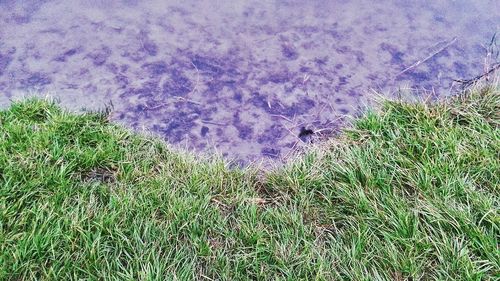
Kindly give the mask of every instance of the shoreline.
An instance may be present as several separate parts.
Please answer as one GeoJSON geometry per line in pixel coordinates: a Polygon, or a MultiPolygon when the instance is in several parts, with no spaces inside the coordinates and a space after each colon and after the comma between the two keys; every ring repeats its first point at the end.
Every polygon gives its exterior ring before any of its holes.
{"type": "Polygon", "coordinates": [[[338,136],[316,145],[289,160],[283,167],[264,172],[257,166],[233,169],[221,158],[196,156],[176,150],[158,138],[136,133],[108,121],[105,113],[71,114],[53,103],[35,99],[13,103],[8,109],[0,111],[0,279],[101,279],[168,280],[212,279],[221,280],[266,279],[364,280],[370,277],[385,279],[492,279],[498,271],[499,204],[500,90],[498,79],[467,88],[460,95],[430,103],[420,102],[384,101],[380,109],[367,112],[338,136]]]}

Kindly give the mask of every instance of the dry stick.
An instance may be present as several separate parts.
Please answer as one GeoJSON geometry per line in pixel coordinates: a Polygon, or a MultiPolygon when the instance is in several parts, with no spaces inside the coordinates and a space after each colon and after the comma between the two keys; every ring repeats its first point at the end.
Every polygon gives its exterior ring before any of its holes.
{"type": "Polygon", "coordinates": [[[316,130],[315,133],[316,134],[318,134],[324,131],[332,131],[334,130],[333,127],[324,127],[324,128],[316,130]]]}
{"type": "Polygon", "coordinates": [[[151,107],[148,107],[146,104],[146,107],[152,110],[154,110],[167,105],[170,103],[162,103],[155,106],[151,107]]]}
{"type": "Polygon", "coordinates": [[[191,94],[195,92],[197,88],[199,81],[200,75],[199,70],[195,64],[191,61],[191,63],[194,67],[196,69],[197,75],[196,82],[192,90],[191,90],[189,94],[191,94]]]}
{"type": "Polygon", "coordinates": [[[229,207],[228,206],[222,202],[214,198],[211,198],[211,202],[212,201],[217,204],[223,206],[225,208],[229,207]]]}
{"type": "Polygon", "coordinates": [[[291,123],[294,123],[294,121],[292,121],[292,120],[288,118],[283,115],[275,114],[270,114],[270,116],[274,117],[278,117],[283,119],[291,123]]]}
{"type": "MultiPolygon", "coordinates": [[[[285,126],[285,130],[286,129],[297,139],[289,150],[283,157],[283,159],[288,159],[288,158],[292,153],[296,152],[297,146],[298,144],[303,142],[303,141],[290,131],[290,129],[285,126]]],[[[319,133],[326,130],[332,130],[333,132],[333,128],[328,128],[324,127],[324,128],[316,130],[315,133],[319,133]]],[[[341,118],[338,118],[331,122],[332,124],[333,122],[341,118]]]]}
{"type": "MultiPolygon", "coordinates": [[[[303,142],[298,136],[291,131],[289,127],[284,126],[285,128],[296,140],[293,145],[290,149],[283,157],[283,159],[287,159],[292,153],[296,152],[296,149],[298,144],[303,142]]],[[[332,128],[321,128],[323,129],[315,130],[315,133],[319,133],[323,131],[331,129],[332,128]]],[[[332,124],[333,122],[341,118],[337,118],[331,122],[332,124]]],[[[293,127],[291,128],[294,128],[298,127],[297,125],[293,127]]],[[[303,124],[306,122],[302,123],[303,124]]]]}
{"type": "Polygon", "coordinates": [[[297,144],[303,141],[295,141],[293,145],[289,150],[282,158],[283,159],[288,159],[292,153],[296,152],[297,144]]]}
{"type": "Polygon", "coordinates": [[[201,120],[202,123],[215,125],[222,126],[226,126],[228,125],[224,123],[220,123],[207,120],[201,120]]]}
{"type": "MultiPolygon", "coordinates": [[[[286,126],[282,126],[289,132],[290,135],[294,137],[297,141],[302,141],[299,137],[290,130],[291,129],[286,126]]],[[[296,127],[291,127],[294,128],[296,127]]]]}
{"type": "Polygon", "coordinates": [[[433,53],[424,59],[416,62],[399,73],[394,77],[397,77],[407,72],[425,62],[443,51],[454,43],[457,39],[457,37],[454,37],[453,39],[449,41],[446,45],[437,51],[433,53]]]}
{"type": "Polygon", "coordinates": [[[466,87],[476,82],[494,72],[499,69],[500,69],[500,63],[496,63],[486,72],[473,78],[465,80],[459,79],[454,79],[453,81],[460,83],[465,87],[466,87]]]}
{"type": "Polygon", "coordinates": [[[174,97],[179,101],[182,101],[191,103],[199,105],[202,105],[202,103],[189,99],[183,98],[185,97],[178,96],[174,97]]]}
{"type": "MultiPolygon", "coordinates": [[[[486,81],[490,80],[489,79],[489,75],[494,72],[500,68],[500,62],[496,62],[492,64],[488,61],[492,60],[493,53],[494,53],[497,47],[496,42],[496,36],[497,34],[495,33],[492,38],[490,43],[488,47],[485,47],[485,48],[487,52],[485,59],[485,72],[482,74],[477,76],[470,79],[454,79],[453,81],[461,84],[462,88],[465,88],[486,77],[486,81]]],[[[494,59],[498,58],[499,52],[500,51],[496,51],[496,58],[494,59]]]]}
{"type": "Polygon", "coordinates": [[[317,115],[318,119],[322,119],[320,117],[323,112],[324,110],[325,112],[325,110],[328,105],[329,104],[323,103],[322,107],[320,109],[317,113],[317,115]]]}
{"type": "Polygon", "coordinates": [[[328,127],[327,125],[331,124],[335,124],[335,122],[341,119],[342,119],[342,117],[338,117],[333,120],[330,121],[321,128],[314,131],[315,134],[322,133],[320,132],[327,131],[333,131],[337,128],[333,127],[328,127]]]}
{"type": "Polygon", "coordinates": [[[282,159],[286,159],[288,158],[290,154],[294,152],[298,144],[302,142],[303,141],[286,126],[283,126],[289,133],[292,137],[296,139],[296,140],[293,145],[290,149],[282,158],[282,159]]]}

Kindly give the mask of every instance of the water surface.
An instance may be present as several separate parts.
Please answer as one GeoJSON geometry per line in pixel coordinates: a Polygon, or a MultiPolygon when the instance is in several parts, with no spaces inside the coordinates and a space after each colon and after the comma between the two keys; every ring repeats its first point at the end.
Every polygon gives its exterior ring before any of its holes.
{"type": "Polygon", "coordinates": [[[345,116],[353,115],[374,96],[373,89],[389,94],[401,87],[431,90],[436,95],[449,95],[453,79],[472,77],[483,71],[487,44],[498,29],[500,21],[500,2],[496,1],[270,1],[11,1],[0,0],[0,107],[6,107],[11,100],[25,95],[27,91],[48,94],[59,98],[62,105],[72,109],[98,109],[111,102],[114,106],[111,118],[134,129],[151,131],[180,146],[201,151],[213,148],[229,157],[247,161],[268,157],[281,159],[307,139],[307,130],[326,132],[337,130],[345,116]]]}

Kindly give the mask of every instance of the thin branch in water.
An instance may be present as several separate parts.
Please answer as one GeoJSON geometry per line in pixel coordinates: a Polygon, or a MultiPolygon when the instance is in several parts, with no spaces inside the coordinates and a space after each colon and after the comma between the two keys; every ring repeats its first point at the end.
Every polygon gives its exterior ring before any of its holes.
{"type": "Polygon", "coordinates": [[[224,123],[220,123],[207,120],[201,120],[202,123],[215,125],[222,126],[226,126],[228,125],[224,123]]]}
{"type": "Polygon", "coordinates": [[[196,71],[197,75],[196,80],[196,82],[193,88],[190,92],[189,94],[191,94],[195,92],[198,86],[199,82],[200,75],[199,70],[195,64],[191,61],[191,63],[194,67],[196,71]]]}
{"type": "Polygon", "coordinates": [[[495,63],[489,70],[482,74],[477,76],[470,79],[455,79],[452,81],[460,83],[462,87],[467,87],[475,83],[484,78],[486,78],[487,81],[489,76],[489,75],[500,69],[500,63],[495,63]]]}
{"type": "Polygon", "coordinates": [[[421,64],[424,63],[435,56],[442,52],[457,41],[457,37],[455,37],[451,40],[444,46],[435,52],[423,59],[416,62],[410,66],[406,68],[402,71],[395,75],[395,78],[402,75],[407,72],[417,67],[421,64]]]}

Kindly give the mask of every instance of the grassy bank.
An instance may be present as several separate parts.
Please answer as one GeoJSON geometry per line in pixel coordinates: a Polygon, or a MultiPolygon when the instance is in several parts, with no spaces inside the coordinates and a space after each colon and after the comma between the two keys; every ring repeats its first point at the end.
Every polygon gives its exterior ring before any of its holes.
{"type": "Polygon", "coordinates": [[[337,280],[412,280],[423,279],[456,280],[488,280],[498,276],[500,265],[498,242],[500,222],[499,210],[500,172],[500,87],[490,86],[464,92],[460,97],[433,105],[386,102],[380,112],[367,114],[341,136],[313,149],[284,168],[263,175],[253,169],[231,170],[220,160],[198,160],[171,150],[159,140],[134,134],[108,123],[104,114],[72,115],[47,102],[34,100],[17,103],[0,113],[0,280],[68,280],[72,279],[167,280],[235,280],[246,279],[269,280],[337,280]]]}

